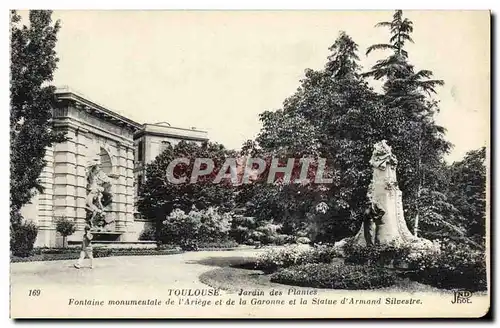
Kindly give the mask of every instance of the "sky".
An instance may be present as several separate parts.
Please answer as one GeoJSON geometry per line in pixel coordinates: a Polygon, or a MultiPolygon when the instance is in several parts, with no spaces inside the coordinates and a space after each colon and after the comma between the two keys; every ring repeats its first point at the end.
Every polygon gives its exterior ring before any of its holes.
{"type": "MultiPolygon", "coordinates": [[[[387,42],[389,35],[387,29],[373,27],[378,22],[392,19],[392,12],[382,11],[173,11],[54,11],[53,18],[62,21],[56,50],[60,59],[53,83],[57,86],[68,86],[107,108],[126,116],[140,123],[168,122],[173,126],[188,128],[194,127],[208,132],[210,140],[222,143],[229,148],[238,149],[245,140],[255,138],[260,129],[259,112],[281,108],[283,101],[297,90],[306,68],[317,69],[323,68],[331,46],[341,30],[346,32],[359,44],[361,64],[365,70],[387,54],[375,53],[365,56],[366,49],[370,44],[387,42]]],[[[438,89],[441,111],[435,119],[448,130],[446,138],[455,145],[448,161],[460,160],[467,151],[489,144],[490,80],[489,12],[480,11],[405,11],[405,15],[414,22],[413,44],[407,46],[411,62],[419,69],[432,70],[436,78],[444,80],[446,84],[438,89]]]]}

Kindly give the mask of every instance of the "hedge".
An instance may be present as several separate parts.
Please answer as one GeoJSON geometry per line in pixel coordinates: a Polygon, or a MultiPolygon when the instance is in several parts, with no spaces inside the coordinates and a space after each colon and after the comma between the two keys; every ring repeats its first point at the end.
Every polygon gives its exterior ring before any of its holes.
{"type": "MultiPolygon", "coordinates": [[[[45,249],[37,250],[37,253],[28,257],[11,256],[11,262],[21,262],[44,261],[65,260],[78,259],[81,250],[77,248],[67,248],[61,249],[55,248],[53,249],[47,248],[45,249]]],[[[184,252],[181,250],[172,248],[170,249],[158,249],[118,248],[94,248],[93,251],[94,258],[99,258],[113,256],[136,256],[159,255],[163,255],[178,254],[184,252]]]]}
{"type": "Polygon", "coordinates": [[[290,285],[306,287],[354,290],[366,290],[392,286],[397,281],[397,276],[395,273],[379,267],[356,265],[336,265],[325,263],[309,263],[282,269],[271,275],[271,282],[275,282],[290,285]]]}

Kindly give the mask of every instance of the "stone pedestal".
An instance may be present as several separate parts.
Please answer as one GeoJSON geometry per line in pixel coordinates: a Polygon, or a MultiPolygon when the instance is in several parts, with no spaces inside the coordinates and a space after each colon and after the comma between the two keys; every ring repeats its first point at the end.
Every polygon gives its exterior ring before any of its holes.
{"type": "Polygon", "coordinates": [[[420,239],[412,235],[407,226],[405,221],[402,202],[402,193],[398,186],[396,175],[397,158],[392,154],[391,148],[383,141],[375,144],[371,162],[373,169],[373,177],[369,188],[368,195],[369,204],[361,228],[354,238],[354,243],[361,245],[382,245],[394,242],[400,242],[405,243],[419,240],[420,239]]]}

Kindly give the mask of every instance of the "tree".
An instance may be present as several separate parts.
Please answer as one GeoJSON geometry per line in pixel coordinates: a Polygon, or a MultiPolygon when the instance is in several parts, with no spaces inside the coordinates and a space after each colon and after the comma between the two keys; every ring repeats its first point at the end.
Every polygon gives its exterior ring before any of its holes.
{"type": "MultiPolygon", "coordinates": [[[[329,176],[333,178],[333,184],[282,184],[257,186],[250,198],[249,214],[264,219],[272,219],[283,224],[286,232],[287,226],[294,230],[308,229],[317,240],[334,241],[353,234],[359,225],[357,216],[362,212],[371,173],[369,162],[373,145],[383,136],[379,126],[383,114],[380,98],[368,85],[361,75],[361,68],[358,62],[357,45],[346,33],[341,32],[333,45],[329,48],[331,52],[323,70],[318,71],[307,69],[298,89],[293,95],[285,100],[282,109],[273,112],[267,111],[260,115],[263,127],[256,139],[260,152],[266,156],[290,158],[318,157],[325,158],[330,169],[329,176]],[[322,210],[316,211],[319,204],[322,210]]],[[[256,149],[248,141],[245,148],[256,149]]]]}
{"type": "Polygon", "coordinates": [[[434,119],[434,114],[439,110],[438,102],[429,97],[436,92],[436,87],[445,84],[442,80],[431,79],[433,73],[428,70],[416,71],[413,65],[408,61],[409,55],[405,48],[407,42],[414,42],[411,36],[413,29],[413,22],[403,17],[402,10],[395,10],[392,21],[379,23],[375,26],[390,28],[390,38],[388,43],[371,45],[367,50],[367,55],[376,50],[390,50],[391,54],[387,58],[379,60],[364,76],[371,77],[384,81],[383,88],[383,101],[385,106],[386,118],[383,123],[387,141],[392,145],[395,152],[401,160],[398,169],[406,214],[413,222],[415,235],[417,234],[420,215],[419,200],[422,195],[422,190],[432,183],[433,170],[442,162],[444,155],[451,149],[451,144],[444,139],[445,129],[437,124],[434,119]]]}
{"type": "MultiPolygon", "coordinates": [[[[235,153],[226,149],[220,144],[208,142],[200,146],[182,140],[175,147],[169,146],[146,167],[145,182],[140,188],[137,205],[139,211],[143,217],[156,221],[156,233],[160,234],[163,220],[176,208],[187,213],[194,207],[198,210],[204,210],[214,206],[223,213],[231,211],[235,205],[235,188],[231,182],[226,179],[221,180],[221,183],[213,183],[227,157],[235,157],[235,153]],[[190,183],[190,178],[196,158],[204,158],[214,160],[214,169],[211,174],[201,175],[195,183],[190,183]],[[184,158],[188,159],[189,164],[177,164],[174,171],[174,178],[187,177],[186,183],[172,183],[167,175],[169,164],[175,159],[184,158]]],[[[156,235],[158,241],[160,236],[156,235]]],[[[207,168],[203,165],[202,169],[207,168]]]]}
{"type": "Polygon", "coordinates": [[[20,26],[21,17],[14,11],[11,12],[10,21],[11,51],[10,73],[11,77],[10,90],[11,95],[10,102],[11,111],[10,116],[10,203],[11,223],[18,224],[21,217],[17,214],[23,205],[27,204],[36,192],[43,192],[39,177],[46,163],[45,156],[46,148],[57,142],[64,142],[64,136],[51,128],[52,109],[55,105],[54,87],[47,84],[52,81],[58,60],[56,56],[55,47],[60,26],[59,20],[52,25],[51,11],[41,10],[31,10],[29,14],[29,26],[20,26]]]}
{"type": "Polygon", "coordinates": [[[68,220],[65,216],[56,220],[56,231],[62,235],[63,239],[63,247],[67,246],[66,245],[66,240],[67,236],[72,235],[76,230],[76,224],[72,221],[68,220]]]}
{"type": "Polygon", "coordinates": [[[435,93],[435,87],[445,83],[441,80],[430,80],[429,78],[433,75],[431,71],[427,70],[414,71],[414,67],[408,61],[408,53],[404,47],[406,42],[414,42],[411,36],[413,29],[413,22],[403,16],[402,10],[396,10],[394,14],[392,22],[381,22],[376,25],[378,27],[389,27],[391,35],[389,43],[371,45],[366,52],[367,55],[375,50],[392,50],[392,53],[387,59],[378,60],[371,70],[363,75],[368,76],[373,76],[376,80],[385,79],[384,87],[385,93],[389,100],[405,101],[410,101],[418,99],[424,99],[420,91],[422,90],[429,93],[435,93]]]}
{"type": "Polygon", "coordinates": [[[222,214],[212,207],[209,207],[205,210],[199,210],[193,209],[187,213],[179,209],[172,211],[165,219],[163,228],[164,234],[162,237],[166,242],[178,244],[185,249],[196,249],[200,242],[216,242],[227,241],[229,235],[231,214],[227,213],[222,214]]]}
{"type": "Polygon", "coordinates": [[[467,235],[476,242],[484,246],[484,241],[486,234],[486,168],[485,164],[486,158],[486,149],[483,147],[479,149],[467,152],[463,160],[453,163],[449,169],[449,188],[447,193],[451,203],[455,206],[464,218],[464,227],[467,235]]]}

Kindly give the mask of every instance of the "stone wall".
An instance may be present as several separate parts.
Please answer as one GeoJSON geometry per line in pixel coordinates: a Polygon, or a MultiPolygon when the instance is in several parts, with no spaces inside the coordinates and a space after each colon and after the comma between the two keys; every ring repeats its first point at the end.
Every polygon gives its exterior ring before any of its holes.
{"type": "Polygon", "coordinates": [[[39,226],[39,233],[35,246],[59,246],[60,240],[56,235],[55,228],[55,219],[62,217],[74,220],[77,226],[77,232],[68,237],[68,241],[80,240],[85,223],[86,213],[85,209],[87,190],[86,167],[93,157],[99,156],[106,165],[107,174],[111,177],[112,185],[113,202],[107,212],[107,216],[116,221],[110,226],[114,231],[121,232],[120,241],[128,241],[134,239],[136,235],[134,223],[134,177],[133,173],[134,157],[134,146],[133,141],[134,127],[108,115],[104,115],[99,110],[77,100],[67,99],[60,102],[60,107],[54,110],[54,130],[65,131],[68,141],[56,144],[46,153],[47,165],[41,176],[42,184],[45,188],[45,193],[36,196],[30,205],[23,209],[23,214],[27,217],[27,211],[39,226]]]}
{"type": "Polygon", "coordinates": [[[106,218],[115,221],[109,225],[112,231],[120,233],[119,240],[129,242],[137,240],[142,232],[151,222],[140,218],[135,207],[137,196],[137,180],[140,175],[144,177],[144,166],[160,154],[166,142],[174,146],[183,139],[193,141],[200,145],[203,140],[208,140],[206,132],[193,129],[182,129],[159,124],[148,124],[142,125],[103,107],[67,89],[61,89],[57,92],[58,106],[53,111],[53,129],[65,132],[68,140],[47,149],[45,157],[47,164],[40,177],[41,183],[45,190],[43,194],[38,194],[20,211],[24,217],[35,222],[40,227],[35,246],[44,246],[53,247],[62,245],[62,237],[55,232],[55,219],[65,217],[75,222],[78,230],[67,238],[68,242],[77,242],[81,239],[86,222],[87,174],[88,165],[94,158],[100,157],[101,169],[111,178],[113,201],[107,209],[106,218]],[[143,159],[139,161],[137,149],[140,139],[144,144],[143,159]]]}

